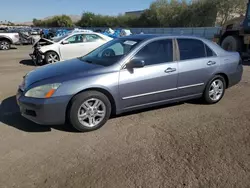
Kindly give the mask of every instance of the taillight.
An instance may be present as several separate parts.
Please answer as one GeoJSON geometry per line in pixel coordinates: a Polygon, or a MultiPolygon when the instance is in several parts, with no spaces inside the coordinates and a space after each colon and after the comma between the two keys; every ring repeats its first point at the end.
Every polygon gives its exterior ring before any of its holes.
{"type": "Polygon", "coordinates": [[[19,38],[19,35],[18,34],[13,36],[16,38],[19,38]]]}

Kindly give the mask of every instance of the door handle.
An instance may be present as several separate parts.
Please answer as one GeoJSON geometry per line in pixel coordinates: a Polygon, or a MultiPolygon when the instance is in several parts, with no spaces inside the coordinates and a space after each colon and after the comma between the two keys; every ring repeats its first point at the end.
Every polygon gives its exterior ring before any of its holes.
{"type": "Polygon", "coordinates": [[[165,73],[169,73],[177,71],[176,70],[176,68],[170,68],[170,67],[166,69],[165,72],[165,73]]]}
{"type": "Polygon", "coordinates": [[[214,61],[209,61],[207,64],[208,66],[215,65],[217,63],[214,61]]]}

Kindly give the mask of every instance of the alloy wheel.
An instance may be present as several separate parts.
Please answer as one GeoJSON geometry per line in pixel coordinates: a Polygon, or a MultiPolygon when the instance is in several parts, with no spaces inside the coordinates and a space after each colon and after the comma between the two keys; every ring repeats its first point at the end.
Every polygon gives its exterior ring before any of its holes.
{"type": "Polygon", "coordinates": [[[49,54],[48,59],[48,63],[54,63],[59,61],[59,59],[58,55],[54,54],[49,54]]]}
{"type": "Polygon", "coordinates": [[[80,107],[78,111],[78,119],[81,124],[87,127],[94,127],[100,123],[104,118],[106,114],[106,107],[104,103],[100,100],[96,98],[91,98],[84,102],[80,107]]]}
{"type": "Polygon", "coordinates": [[[6,50],[8,50],[10,47],[9,43],[4,41],[0,44],[1,49],[6,50]]]}
{"type": "Polygon", "coordinates": [[[224,89],[224,85],[222,81],[219,79],[217,79],[213,81],[209,88],[209,96],[212,101],[217,101],[222,97],[224,89]]]}

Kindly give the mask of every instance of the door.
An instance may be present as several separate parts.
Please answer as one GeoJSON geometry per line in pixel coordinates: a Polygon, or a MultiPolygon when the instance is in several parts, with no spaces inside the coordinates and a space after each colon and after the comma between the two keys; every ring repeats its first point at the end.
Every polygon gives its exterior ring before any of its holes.
{"type": "Polygon", "coordinates": [[[125,68],[120,71],[119,82],[119,86],[120,102],[122,110],[139,107],[156,104],[165,101],[169,100],[176,97],[177,87],[178,69],[177,62],[174,61],[174,55],[173,44],[172,39],[165,39],[151,42],[142,48],[132,59],[142,60],[145,62],[145,66],[141,68],[125,68]]]}
{"type": "Polygon", "coordinates": [[[196,39],[177,39],[180,55],[180,59],[178,63],[179,70],[178,85],[178,96],[184,97],[187,96],[199,94],[202,94],[207,83],[214,73],[219,65],[218,59],[215,54],[203,41],[196,39]]]}
{"type": "Polygon", "coordinates": [[[68,37],[70,38],[65,39],[66,43],[64,44],[60,44],[60,50],[61,56],[63,60],[71,59],[73,58],[80,57],[80,55],[84,46],[83,38],[83,34],[75,34],[75,35],[68,37]]]}

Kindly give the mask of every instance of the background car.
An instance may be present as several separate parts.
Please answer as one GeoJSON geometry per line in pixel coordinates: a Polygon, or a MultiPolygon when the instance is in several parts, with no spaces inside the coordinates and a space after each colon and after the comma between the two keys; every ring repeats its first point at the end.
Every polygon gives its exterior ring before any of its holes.
{"type": "Polygon", "coordinates": [[[17,99],[23,116],[31,120],[40,124],[63,124],[67,118],[74,127],[80,131],[87,131],[94,130],[101,127],[109,118],[111,113],[118,114],[133,110],[202,97],[207,103],[212,104],[216,103],[221,100],[226,89],[240,82],[243,70],[239,53],[235,52],[227,52],[213,42],[200,38],[179,36],[136,35],[132,36],[115,39],[100,47],[85,56],[60,63],[53,64],[39,68],[26,75],[17,95],[17,99]]]}
{"type": "Polygon", "coordinates": [[[19,44],[20,40],[20,38],[19,33],[15,32],[10,32],[6,31],[8,32],[1,32],[0,35],[0,50],[8,50],[10,49],[12,44],[19,44]]]}
{"type": "Polygon", "coordinates": [[[99,33],[91,32],[75,32],[59,37],[55,38],[52,40],[45,39],[43,38],[38,41],[34,44],[34,50],[33,54],[30,54],[30,55],[36,64],[41,64],[45,62],[47,64],[70,59],[82,56],[90,52],[100,46],[113,39],[109,37],[99,33]]]}

